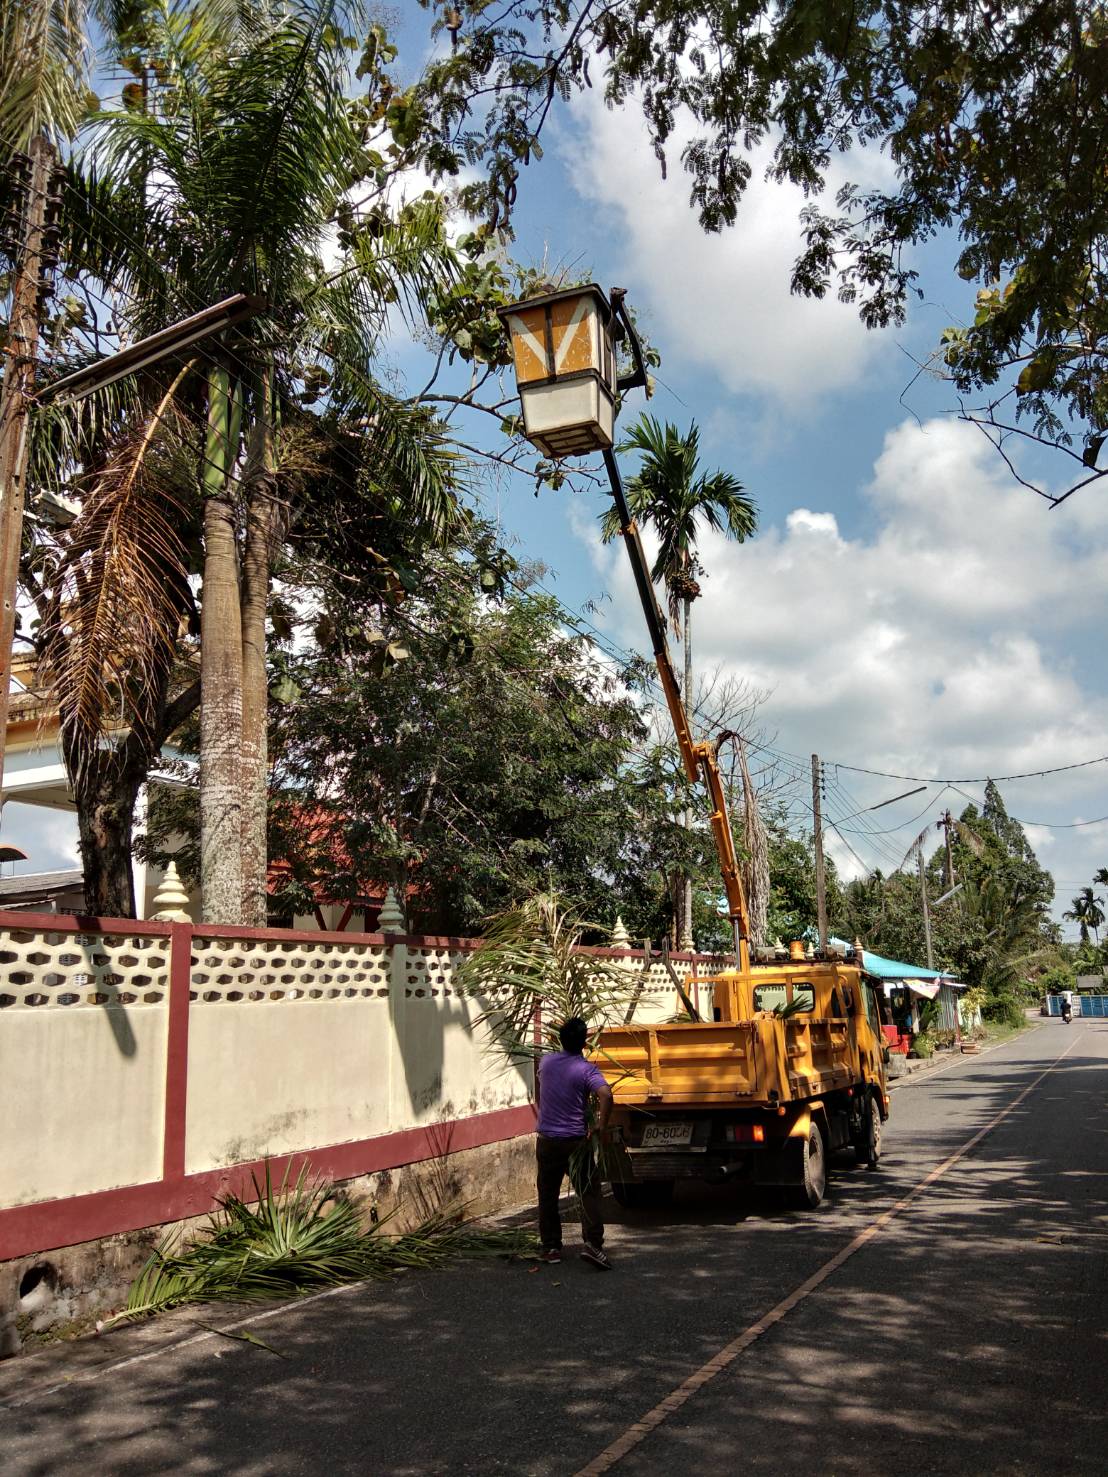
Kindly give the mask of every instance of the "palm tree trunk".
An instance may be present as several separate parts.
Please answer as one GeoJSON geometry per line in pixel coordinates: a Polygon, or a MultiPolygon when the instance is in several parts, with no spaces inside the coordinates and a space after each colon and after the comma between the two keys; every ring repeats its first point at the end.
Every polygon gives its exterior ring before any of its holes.
{"type": "MultiPolygon", "coordinates": [[[[692,680],[691,599],[686,598],[683,603],[684,699],[686,713],[691,723],[692,703],[692,680]]],[[[693,939],[693,886],[691,876],[687,875],[683,878],[681,894],[681,912],[678,945],[690,944],[693,939]]],[[[685,810],[684,822],[686,829],[692,830],[694,818],[693,812],[691,808],[685,810]]]]}
{"type": "Polygon", "coordinates": [[[202,477],[204,541],[205,545],[201,619],[201,664],[200,851],[203,921],[238,925],[242,915],[240,754],[242,739],[242,629],[235,514],[228,481],[237,455],[239,413],[233,406],[228,372],[214,365],[209,374],[208,416],[202,477]]]}
{"type": "Polygon", "coordinates": [[[246,490],[247,505],[242,588],[242,737],[240,761],[242,922],[249,926],[264,927],[267,921],[268,693],[266,658],[266,624],[272,557],[284,518],[276,496],[275,432],[272,399],[272,367],[263,376],[259,412],[254,428],[250,473],[246,490]]]}

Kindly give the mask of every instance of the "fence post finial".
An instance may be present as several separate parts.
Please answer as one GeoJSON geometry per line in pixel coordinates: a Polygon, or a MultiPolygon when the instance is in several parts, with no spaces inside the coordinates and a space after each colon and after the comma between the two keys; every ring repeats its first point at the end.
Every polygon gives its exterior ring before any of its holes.
{"type": "Polygon", "coordinates": [[[174,922],[187,922],[191,921],[188,909],[189,898],[180,879],[175,862],[170,860],[166,867],[164,876],[153,898],[154,910],[151,915],[152,920],[174,922]]]}
{"type": "Polygon", "coordinates": [[[630,937],[621,916],[617,915],[616,922],[611,935],[612,948],[616,950],[625,950],[630,949],[631,945],[630,937]]]}
{"type": "Polygon", "coordinates": [[[387,888],[383,904],[378,919],[378,931],[385,933],[399,934],[405,932],[405,920],[393,887],[390,884],[387,888]]]}
{"type": "Polygon", "coordinates": [[[695,943],[690,928],[686,927],[681,935],[678,946],[678,951],[684,953],[690,953],[695,952],[695,943]]]}

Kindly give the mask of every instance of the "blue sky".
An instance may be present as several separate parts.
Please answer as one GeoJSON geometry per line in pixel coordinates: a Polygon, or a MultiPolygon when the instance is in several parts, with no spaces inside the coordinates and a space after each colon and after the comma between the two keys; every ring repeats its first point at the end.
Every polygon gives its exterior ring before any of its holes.
{"type": "MultiPolygon", "coordinates": [[[[774,780],[799,826],[807,816],[807,757],[816,750],[829,761],[827,812],[841,826],[828,845],[845,875],[895,866],[924,823],[981,795],[980,783],[940,786],[867,816],[851,813],[914,786],[841,766],[962,781],[1076,764],[1108,751],[1108,682],[1101,648],[1108,618],[1108,531],[1100,488],[1079,495],[1056,511],[1014,484],[978,432],[955,421],[949,388],[926,376],[908,384],[946,326],[971,314],[975,286],[956,279],[953,240],[939,240],[916,257],[924,295],[902,328],[868,334],[850,307],[790,298],[787,281],[797,245],[797,194],[763,181],[758,164],[736,228],[712,238],[700,232],[676,155],[663,182],[635,108],[611,113],[592,92],[554,116],[543,156],[521,179],[513,257],[587,268],[603,286],[623,285],[662,361],[652,413],[701,428],[703,464],[727,468],[742,480],[760,507],[760,534],[742,548],[707,535],[700,548],[706,575],[694,619],[698,672],[746,683],[761,695],[757,731],[776,755],[774,780]]],[[[620,648],[648,649],[620,549],[599,547],[595,532],[601,493],[534,493],[528,478],[487,478],[479,497],[521,556],[543,561],[550,585],[570,609],[596,604],[593,619],[620,648]]],[[[1011,812],[1026,821],[1040,860],[1056,874],[1061,908],[1108,858],[1108,824],[1072,825],[1108,815],[1107,763],[1001,785],[1011,812]]],[[[74,852],[52,815],[49,835],[12,814],[4,827],[42,869],[74,852]]],[[[412,68],[426,55],[426,12],[411,6],[398,38],[412,68]]],[[[888,178],[888,162],[873,153],[834,166],[833,181],[888,178]]],[[[426,373],[425,352],[394,338],[393,368],[414,387],[426,373]]],[[[467,434],[501,450],[493,421],[472,417],[467,434]]],[[[1035,473],[1057,480],[1065,470],[1041,463],[1035,473]]]]}
{"type": "MultiPolygon", "coordinates": [[[[543,156],[521,179],[512,255],[524,262],[570,263],[606,286],[624,286],[662,360],[652,412],[681,424],[700,422],[704,465],[725,467],[741,478],[760,506],[760,535],[741,549],[709,535],[700,546],[707,575],[695,618],[699,672],[747,682],[762,695],[757,728],[777,754],[774,780],[799,825],[808,817],[807,756],[818,750],[829,761],[827,811],[843,828],[828,845],[846,875],[895,866],[925,823],[981,797],[983,784],[930,785],[924,793],[866,816],[851,814],[914,785],[837,765],[962,781],[1075,764],[1104,753],[1108,694],[1100,648],[1107,612],[1108,534],[1098,489],[1055,510],[1015,485],[978,431],[957,422],[950,387],[914,370],[933,350],[944,327],[971,317],[976,286],[957,279],[953,236],[933,243],[914,260],[923,294],[901,328],[867,333],[850,307],[790,298],[787,282],[797,246],[798,193],[763,181],[758,164],[736,227],[715,238],[700,232],[675,155],[663,182],[634,104],[621,113],[605,110],[594,91],[555,115],[543,156]]],[[[641,618],[619,549],[601,549],[594,534],[601,493],[540,493],[523,478],[488,489],[485,504],[522,551],[549,566],[547,581],[570,608],[598,604],[593,619],[618,646],[646,650],[641,618]]],[[[1108,814],[1108,764],[1001,784],[1011,813],[1033,822],[1028,835],[1058,882],[1059,910],[1108,858],[1108,823],[1072,826],[1108,814]]],[[[887,161],[871,152],[833,166],[832,182],[889,178],[887,161]]],[[[1050,486],[1066,469],[1038,460],[1026,466],[1050,486]]]]}

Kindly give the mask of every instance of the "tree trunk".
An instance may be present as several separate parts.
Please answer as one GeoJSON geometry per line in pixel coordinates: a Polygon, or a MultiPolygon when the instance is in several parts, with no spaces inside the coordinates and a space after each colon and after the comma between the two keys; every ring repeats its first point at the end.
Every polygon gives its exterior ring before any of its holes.
{"type": "Polygon", "coordinates": [[[263,378],[261,401],[251,446],[251,467],[246,490],[247,505],[242,588],[242,690],[240,775],[242,923],[263,928],[267,922],[268,690],[266,659],[266,623],[272,557],[283,523],[283,511],[276,498],[276,462],[271,393],[272,379],[268,371],[263,378]]]}
{"type": "Polygon", "coordinates": [[[76,794],[79,840],[84,878],[84,911],[102,917],[131,918],[136,916],[131,857],[134,807],[143,778],[139,774],[120,775],[116,764],[83,766],[80,793],[76,794]]]}
{"type": "Polygon", "coordinates": [[[227,371],[214,365],[209,375],[208,419],[203,470],[204,567],[201,616],[201,667],[200,848],[203,921],[238,925],[242,915],[240,750],[242,741],[242,629],[235,517],[227,479],[236,461],[238,430],[227,371]]]}
{"type": "Polygon", "coordinates": [[[84,878],[84,910],[94,916],[128,918],[137,916],[132,867],[133,826],[136,801],[162,744],[194,710],[199,703],[199,684],[194,683],[167,703],[168,672],[159,692],[154,695],[155,714],[148,741],[134,730],[117,748],[102,750],[100,762],[79,762],[63,738],[64,754],[73,789],[84,878]]]}
{"type": "MultiPolygon", "coordinates": [[[[692,705],[692,677],[691,600],[687,598],[683,601],[684,701],[688,720],[691,725],[692,705]]],[[[693,939],[693,886],[691,876],[686,875],[683,879],[678,947],[693,939]]],[[[692,808],[685,810],[685,826],[687,830],[692,830],[694,819],[692,808]]]]}

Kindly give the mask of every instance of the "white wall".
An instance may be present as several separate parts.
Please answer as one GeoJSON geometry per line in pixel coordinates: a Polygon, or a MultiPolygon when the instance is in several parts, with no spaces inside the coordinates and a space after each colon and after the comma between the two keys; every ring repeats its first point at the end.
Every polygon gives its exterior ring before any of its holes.
{"type": "MultiPolygon", "coordinates": [[[[469,951],[427,942],[386,946],[358,934],[343,942],[282,940],[270,933],[244,940],[192,936],[185,1144],[185,1173],[368,1138],[526,1104],[531,1094],[531,1068],[507,1067],[474,1023],[483,1005],[455,989],[455,973],[469,951]]],[[[170,939],[34,933],[0,925],[0,1208],[158,1180],[161,1176],[169,1009],[170,939]]],[[[676,993],[661,964],[650,967],[634,1015],[638,1021],[663,1021],[681,1009],[676,993]]],[[[627,959],[630,977],[642,971],[641,961],[627,959]]]]}

